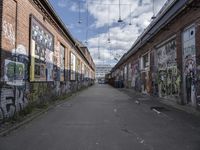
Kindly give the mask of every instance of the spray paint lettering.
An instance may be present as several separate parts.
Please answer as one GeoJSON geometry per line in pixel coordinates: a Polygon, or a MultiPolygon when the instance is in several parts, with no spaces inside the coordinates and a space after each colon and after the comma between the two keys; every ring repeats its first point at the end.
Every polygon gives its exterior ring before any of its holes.
{"type": "Polygon", "coordinates": [[[54,44],[53,41],[53,35],[46,29],[36,20],[32,17],[31,32],[32,30],[31,48],[31,66],[30,71],[31,69],[30,79],[33,81],[53,81],[53,57],[54,44]],[[46,72],[47,69],[47,74],[46,72]]]}
{"type": "Polygon", "coordinates": [[[15,45],[15,31],[12,24],[11,24],[4,20],[3,23],[3,35],[4,35],[6,39],[8,39],[12,45],[15,45]]]}
{"type": "Polygon", "coordinates": [[[28,83],[24,82],[28,79],[28,57],[26,49],[23,45],[18,45],[18,47],[17,48],[12,50],[12,56],[9,58],[5,59],[4,66],[5,70],[4,71],[4,80],[7,84],[2,85],[0,89],[0,119],[4,118],[3,119],[11,117],[17,112],[22,110],[27,106],[28,102],[28,96],[29,88],[28,83]]]}
{"type": "Polygon", "coordinates": [[[196,90],[195,86],[196,82],[196,58],[195,41],[195,27],[193,26],[183,32],[183,55],[184,77],[184,83],[186,94],[186,102],[188,103],[192,102],[191,103],[194,107],[196,104],[196,90]]]}
{"type": "Polygon", "coordinates": [[[179,96],[180,90],[180,73],[177,68],[176,57],[176,44],[175,40],[173,40],[167,43],[163,46],[157,49],[157,57],[158,77],[158,89],[159,95],[160,97],[177,96],[175,97],[179,96]]]}
{"type": "Polygon", "coordinates": [[[131,87],[133,87],[136,91],[140,91],[141,89],[141,80],[139,66],[139,61],[135,61],[137,62],[132,63],[132,76],[131,87]]]}

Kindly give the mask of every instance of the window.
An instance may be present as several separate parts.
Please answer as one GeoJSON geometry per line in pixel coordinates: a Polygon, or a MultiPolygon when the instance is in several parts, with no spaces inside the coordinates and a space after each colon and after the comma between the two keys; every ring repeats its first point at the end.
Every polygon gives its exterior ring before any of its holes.
{"type": "Polygon", "coordinates": [[[81,79],[81,64],[80,59],[77,58],[76,68],[77,72],[77,78],[79,82],[81,79]]]}
{"type": "Polygon", "coordinates": [[[143,60],[144,64],[143,68],[145,68],[149,67],[149,55],[147,54],[143,56],[143,60]]]}
{"type": "Polygon", "coordinates": [[[81,74],[82,72],[82,80],[84,80],[85,74],[85,67],[83,62],[82,64],[82,68],[80,69],[82,69],[81,74]]]}
{"type": "Polygon", "coordinates": [[[54,62],[53,60],[54,42],[54,38],[52,34],[45,28],[42,25],[36,18],[32,16],[31,19],[31,48],[30,53],[31,57],[30,76],[30,80],[33,81],[53,81],[53,66],[54,62]]]}
{"type": "Polygon", "coordinates": [[[61,43],[60,45],[60,81],[64,81],[65,79],[65,48],[61,43]]]}
{"type": "Polygon", "coordinates": [[[72,53],[71,54],[70,68],[70,80],[76,80],[76,56],[72,53]]]}
{"type": "Polygon", "coordinates": [[[166,43],[158,48],[156,52],[156,56],[157,60],[156,60],[158,68],[158,70],[165,70],[169,68],[176,67],[176,42],[174,38],[173,40],[171,40],[166,43]]]}
{"type": "Polygon", "coordinates": [[[147,53],[141,57],[141,69],[143,70],[147,70],[149,68],[150,64],[150,53],[149,52],[147,53]]]}

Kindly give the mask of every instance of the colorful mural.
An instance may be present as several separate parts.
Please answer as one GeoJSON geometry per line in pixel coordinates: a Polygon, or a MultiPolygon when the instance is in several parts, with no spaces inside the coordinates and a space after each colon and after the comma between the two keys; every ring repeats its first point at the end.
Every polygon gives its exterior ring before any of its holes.
{"type": "Polygon", "coordinates": [[[15,112],[17,112],[23,109],[27,106],[28,102],[28,100],[29,84],[26,82],[28,78],[28,62],[29,64],[28,56],[26,48],[22,45],[18,45],[16,49],[13,49],[11,53],[11,57],[6,58],[4,62],[4,73],[3,80],[6,82],[0,86],[0,122],[2,120],[13,116],[15,112]]]}
{"type": "Polygon", "coordinates": [[[132,76],[131,87],[132,87],[137,91],[141,91],[141,79],[139,65],[139,60],[138,60],[132,63],[132,76]]]}
{"type": "Polygon", "coordinates": [[[181,80],[180,77],[180,73],[178,69],[177,70],[176,53],[176,43],[175,39],[173,39],[157,49],[156,54],[157,54],[156,59],[157,57],[156,63],[157,61],[158,80],[158,88],[159,96],[162,97],[169,97],[167,96],[175,97],[179,97],[180,91],[180,84],[181,80]]]}
{"type": "Polygon", "coordinates": [[[196,57],[195,40],[195,27],[193,26],[187,29],[183,32],[183,62],[184,80],[184,86],[186,93],[186,103],[190,103],[195,106],[196,104],[196,57]]]}
{"type": "Polygon", "coordinates": [[[33,81],[52,81],[52,75],[53,61],[52,63],[53,58],[52,54],[54,50],[54,46],[53,42],[54,38],[52,34],[46,29],[33,17],[31,19],[31,62],[31,66],[30,70],[31,70],[30,76],[30,80],[33,81]],[[46,68],[47,69],[47,73],[49,73],[47,76],[46,72],[46,68]]]}

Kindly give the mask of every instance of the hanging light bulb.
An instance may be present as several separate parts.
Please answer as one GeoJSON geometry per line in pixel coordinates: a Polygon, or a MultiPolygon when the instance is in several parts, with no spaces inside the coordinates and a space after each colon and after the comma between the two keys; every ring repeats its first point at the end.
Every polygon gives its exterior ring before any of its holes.
{"type": "Polygon", "coordinates": [[[110,18],[110,6],[108,6],[108,37],[107,42],[110,43],[110,24],[109,26],[110,18]]]}
{"type": "Polygon", "coordinates": [[[79,19],[78,23],[81,24],[82,23],[81,18],[81,9],[80,11],[81,7],[80,0],[79,2],[79,19]]]}
{"type": "Polygon", "coordinates": [[[86,16],[87,14],[86,19],[86,39],[85,44],[88,44],[88,20],[89,22],[88,17],[88,2],[87,4],[87,9],[86,16]]]}
{"type": "Polygon", "coordinates": [[[109,37],[107,41],[108,41],[109,44],[110,42],[110,38],[109,37]]]}
{"type": "Polygon", "coordinates": [[[131,6],[132,5],[129,5],[130,11],[130,20],[129,25],[132,25],[132,19],[131,21],[132,17],[131,6]]]}
{"type": "Polygon", "coordinates": [[[120,0],[119,1],[119,17],[118,22],[120,23],[124,21],[121,19],[121,7],[120,0]]]}
{"type": "Polygon", "coordinates": [[[152,4],[153,16],[151,18],[153,21],[156,17],[155,16],[155,14],[154,1],[155,0],[152,0],[152,4]]]}

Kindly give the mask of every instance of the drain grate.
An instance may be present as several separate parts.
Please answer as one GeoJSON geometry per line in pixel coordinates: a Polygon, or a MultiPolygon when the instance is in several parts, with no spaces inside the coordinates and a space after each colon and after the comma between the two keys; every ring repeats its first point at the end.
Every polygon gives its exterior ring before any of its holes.
{"type": "Polygon", "coordinates": [[[161,106],[153,106],[149,108],[152,110],[156,110],[160,112],[167,111],[168,111],[170,110],[166,108],[161,106]]]}

